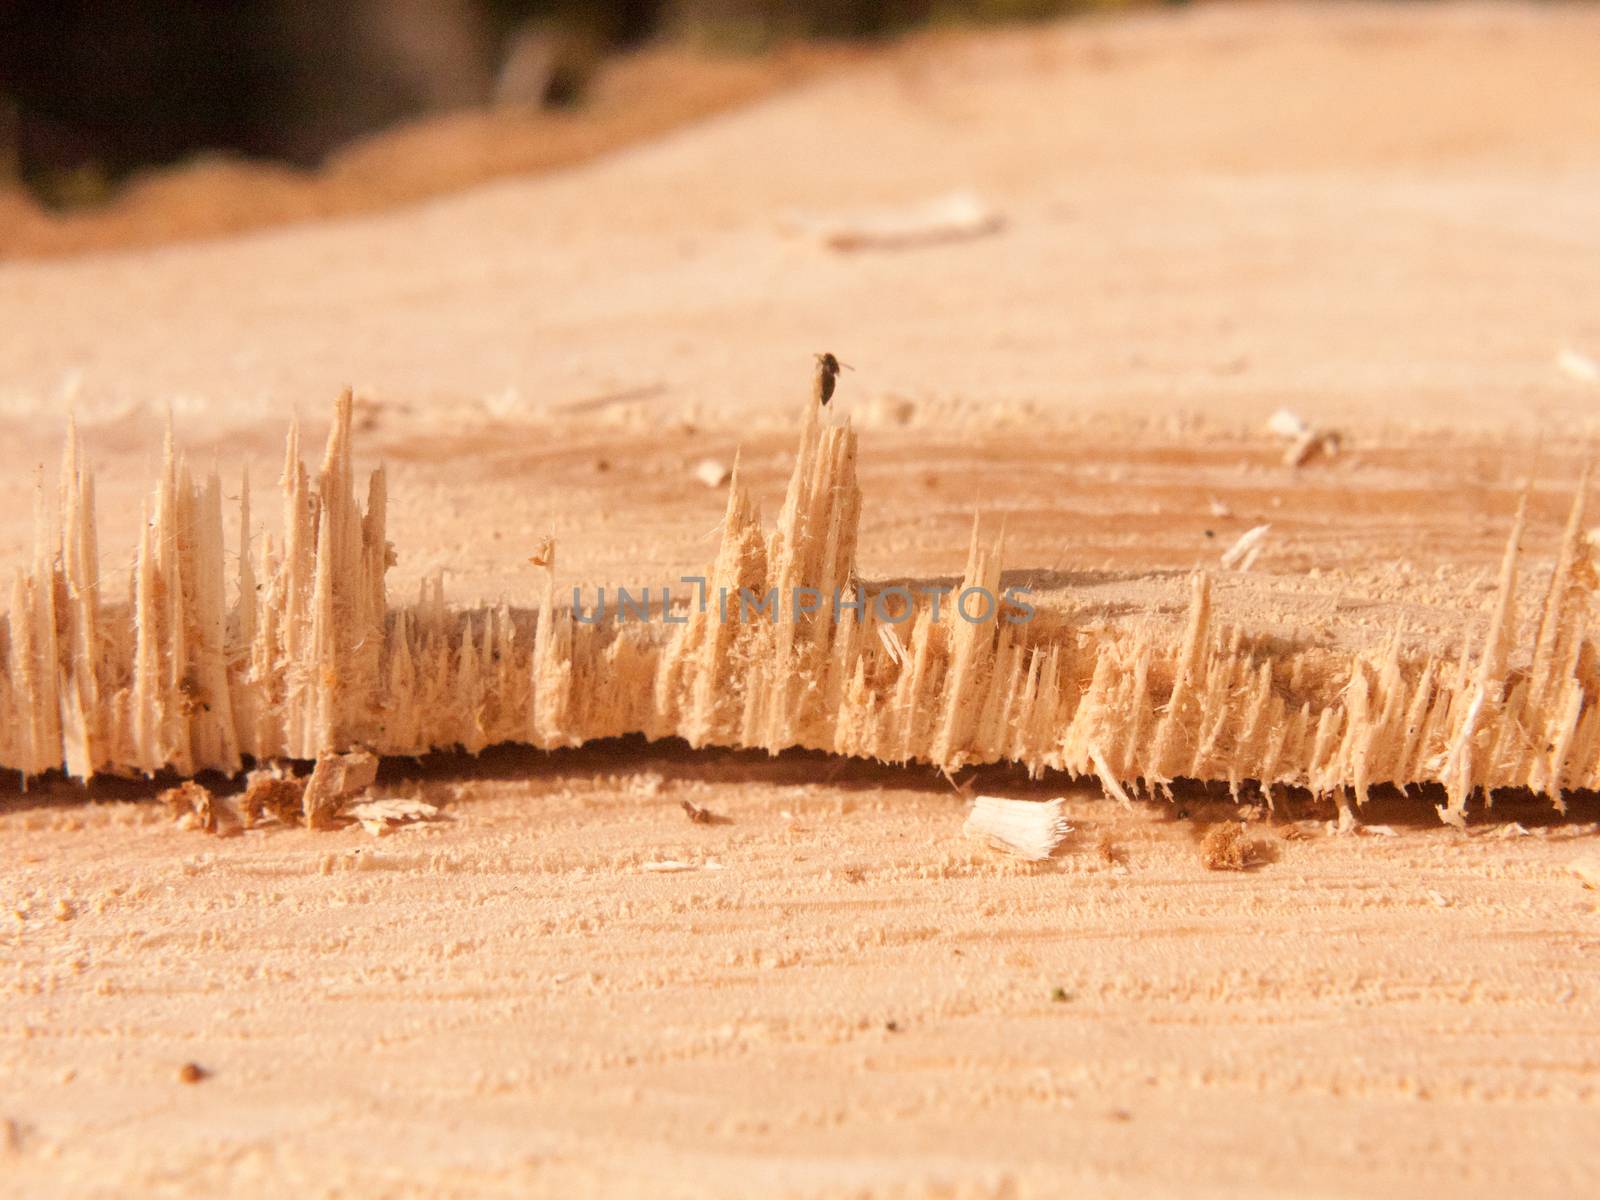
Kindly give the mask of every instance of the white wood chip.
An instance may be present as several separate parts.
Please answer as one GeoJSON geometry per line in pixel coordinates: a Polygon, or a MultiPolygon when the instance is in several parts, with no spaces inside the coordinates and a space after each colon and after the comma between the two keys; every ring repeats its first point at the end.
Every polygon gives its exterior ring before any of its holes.
{"type": "Polygon", "coordinates": [[[979,237],[996,232],[1004,226],[1001,215],[972,192],[960,191],[903,208],[852,214],[834,218],[792,217],[785,223],[791,230],[814,238],[832,250],[847,251],[870,249],[901,249],[979,237]]]}
{"type": "Polygon", "coordinates": [[[1263,524],[1254,527],[1242,534],[1232,546],[1224,552],[1221,558],[1222,568],[1231,569],[1237,567],[1242,571],[1248,570],[1255,560],[1271,528],[1271,524],[1263,524]]]}
{"type": "Polygon", "coordinates": [[[878,630],[879,638],[889,656],[897,666],[903,666],[907,657],[906,650],[895,629],[888,625],[879,625],[878,630]]]}
{"type": "Polygon", "coordinates": [[[1266,424],[1268,431],[1287,440],[1297,440],[1312,432],[1312,427],[1299,415],[1285,408],[1280,408],[1271,415],[1266,424]]]}
{"type": "Polygon", "coordinates": [[[397,826],[435,819],[441,813],[438,807],[421,801],[404,799],[379,799],[358,804],[346,810],[347,815],[357,820],[368,833],[376,837],[381,836],[397,826]]]}
{"type": "Polygon", "coordinates": [[[1072,830],[1062,815],[1065,800],[1059,797],[1046,802],[1014,800],[990,796],[977,796],[963,828],[964,835],[983,838],[996,847],[1026,860],[1037,861],[1047,859],[1072,830]]]}
{"type": "Polygon", "coordinates": [[[699,462],[694,469],[694,476],[709,488],[719,488],[725,485],[731,477],[731,470],[719,460],[713,459],[704,459],[699,462]]]}

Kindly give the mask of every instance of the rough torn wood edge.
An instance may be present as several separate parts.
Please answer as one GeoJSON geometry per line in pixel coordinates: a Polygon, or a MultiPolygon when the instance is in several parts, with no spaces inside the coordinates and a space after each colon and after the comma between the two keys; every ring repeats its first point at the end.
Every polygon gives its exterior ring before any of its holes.
{"type": "MultiPolygon", "coordinates": [[[[281,488],[284,538],[256,538],[241,488],[236,579],[228,586],[221,484],[215,472],[197,481],[169,441],[122,600],[100,574],[92,475],[80,465],[75,433],[69,431],[56,524],[41,510],[34,563],[16,573],[0,631],[0,763],[25,775],[240,771],[250,759],[309,758],[359,747],[394,756],[515,741],[548,748],[628,734],[771,751],[802,747],[893,762],[926,761],[946,769],[1002,761],[1096,777],[1120,800],[1124,782],[1159,790],[1175,778],[1290,785],[1361,804],[1375,784],[1443,786],[1443,819],[1459,824],[1472,796],[1515,787],[1551,797],[1600,785],[1600,669],[1589,625],[1595,573],[1583,529],[1588,476],[1576,495],[1531,644],[1513,645],[1523,511],[1514,519],[1487,637],[1456,655],[1403,655],[1398,636],[1354,654],[1257,638],[1213,620],[1208,575],[1196,573],[1182,635],[1081,625],[1042,609],[1030,623],[969,623],[919,597],[899,621],[848,608],[743,624],[720,621],[715,604],[688,611],[683,624],[582,622],[558,603],[553,570],[547,570],[543,609],[449,608],[436,578],[408,605],[389,600],[386,475],[373,471],[360,503],[352,463],[350,397],[343,395],[315,478],[301,464],[299,430],[290,428],[281,488]]],[[[737,471],[730,483],[717,556],[707,570],[708,589],[853,591],[860,509],[854,430],[812,401],[803,412],[797,460],[776,529],[768,533],[737,471]]],[[[981,545],[975,525],[961,584],[999,594],[1001,549],[981,545]]]]}

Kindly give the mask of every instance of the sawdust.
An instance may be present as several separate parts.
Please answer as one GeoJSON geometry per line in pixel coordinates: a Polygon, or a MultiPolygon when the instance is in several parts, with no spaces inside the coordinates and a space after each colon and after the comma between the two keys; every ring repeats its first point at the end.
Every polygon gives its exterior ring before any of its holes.
{"type": "MultiPolygon", "coordinates": [[[[427,770],[397,787],[464,796],[427,840],[373,842],[359,827],[313,833],[289,825],[195,849],[153,803],[0,809],[0,839],[11,897],[75,895],[85,916],[63,925],[44,906],[6,923],[10,969],[0,981],[11,1115],[22,1129],[6,1178],[19,1194],[182,1190],[264,1195],[299,1177],[348,1194],[414,1191],[661,1194],[662,1160],[703,1194],[748,1195],[754,1162],[782,1193],[854,1192],[976,1190],[1002,1160],[1023,1195],[1092,1190],[1085,1155],[1137,1192],[1233,1187],[1245,1162],[1261,1190],[1292,1193],[1311,1174],[1365,1197],[1399,1193],[1416,1174],[1416,1142],[1464,1120],[1477,1132],[1427,1168],[1439,1189],[1464,1191],[1496,1169],[1554,1186],[1593,1162],[1594,1148],[1569,1136],[1591,1116],[1596,1075],[1584,1056],[1600,993],[1581,963],[1594,905],[1568,868],[1591,836],[1461,842],[1452,830],[1409,822],[1395,839],[1287,844],[1293,869],[1199,872],[1191,829],[1161,804],[1107,805],[1096,784],[1015,788],[1027,803],[1064,795],[1066,820],[1139,850],[1136,876],[1080,867],[1072,852],[1044,871],[959,839],[962,809],[939,778],[861,765],[825,784],[821,757],[671,753],[610,746],[552,755],[508,750],[427,770]],[[739,821],[716,869],[640,870],[642,862],[697,864],[697,831],[673,804],[640,805],[634,779],[654,774],[739,821]],[[580,1160],[528,1158],[528,1129],[586,1146],[580,1160]],[[1097,1115],[1118,1107],[1135,1113],[1126,1141],[1108,1141],[1097,1115]],[[217,1072],[193,1091],[172,1081],[185,1060],[217,1072]],[[260,1158],[262,1129],[294,1112],[260,1158]],[[1183,1154],[1171,1147],[1173,1127],[1191,1129],[1183,1154]]],[[[1502,796],[1508,818],[1549,821],[1543,809],[1502,796]]]]}
{"type": "Polygon", "coordinates": [[[1249,836],[1245,823],[1228,821],[1214,825],[1205,833],[1200,843],[1200,855],[1202,863],[1209,871],[1244,871],[1260,864],[1259,851],[1249,836]]]}
{"type": "Polygon", "coordinates": [[[1113,867],[1126,865],[1127,857],[1126,851],[1120,846],[1109,832],[1105,832],[1098,837],[1095,844],[1095,852],[1103,863],[1113,867]]]}
{"type": "Polygon", "coordinates": [[[187,780],[160,793],[156,799],[166,806],[174,822],[182,827],[196,829],[211,834],[230,834],[238,831],[241,821],[225,798],[217,796],[208,788],[194,780],[187,780]]]}
{"type": "Polygon", "coordinates": [[[279,768],[268,767],[250,771],[246,778],[246,787],[239,802],[242,817],[246,827],[252,827],[268,819],[289,823],[300,820],[304,811],[304,794],[307,781],[279,768]]]}

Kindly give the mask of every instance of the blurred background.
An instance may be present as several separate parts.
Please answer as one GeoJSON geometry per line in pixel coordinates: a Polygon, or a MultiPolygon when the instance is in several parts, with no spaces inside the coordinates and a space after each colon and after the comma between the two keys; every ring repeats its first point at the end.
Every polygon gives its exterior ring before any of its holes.
{"type": "MultiPolygon", "coordinates": [[[[655,46],[707,58],[759,57],[798,44],[876,40],[929,26],[1035,20],[1069,13],[1132,7],[1133,0],[0,0],[0,187],[25,187],[35,203],[55,211],[103,204],[139,172],[204,156],[234,156],[316,169],[344,145],[398,124],[457,110],[581,111],[607,62],[655,46]]],[[[644,87],[632,102],[647,106],[662,99],[644,87]]]]}

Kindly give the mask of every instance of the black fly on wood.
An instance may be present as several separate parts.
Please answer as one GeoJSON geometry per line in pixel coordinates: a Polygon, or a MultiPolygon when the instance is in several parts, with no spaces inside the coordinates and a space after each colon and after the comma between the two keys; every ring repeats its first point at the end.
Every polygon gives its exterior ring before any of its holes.
{"type": "Polygon", "coordinates": [[[841,363],[832,352],[825,352],[814,355],[817,364],[814,388],[815,395],[821,405],[826,406],[833,396],[841,367],[854,370],[849,365],[841,363]]]}

